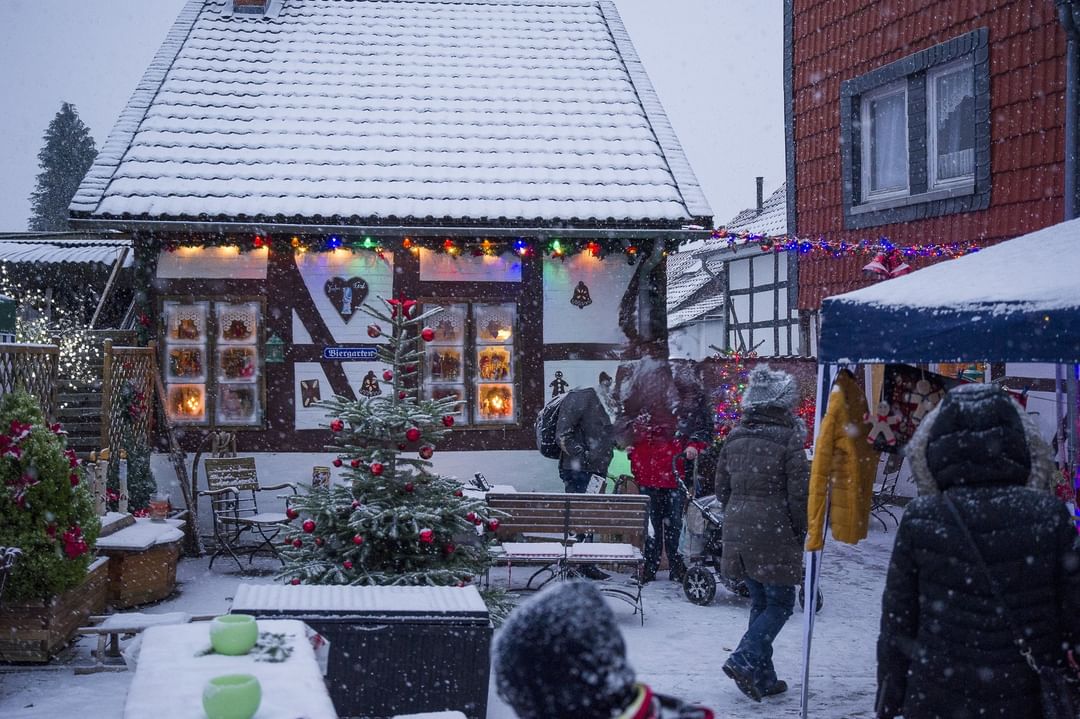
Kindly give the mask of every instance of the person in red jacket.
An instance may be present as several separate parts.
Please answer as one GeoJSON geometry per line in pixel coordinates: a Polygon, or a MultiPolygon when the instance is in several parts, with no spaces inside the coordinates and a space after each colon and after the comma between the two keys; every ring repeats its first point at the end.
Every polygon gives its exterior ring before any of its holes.
{"type": "Polygon", "coordinates": [[[681,532],[684,494],[679,488],[676,472],[683,473],[684,469],[680,454],[691,460],[706,448],[710,430],[706,392],[695,368],[688,363],[674,363],[661,359],[648,357],[620,366],[616,392],[623,412],[616,424],[616,441],[620,447],[627,448],[634,480],[641,492],[650,497],[650,521],[653,531],[646,542],[644,582],[654,580],[663,552],[667,554],[671,581],[682,581],[686,566],[677,550],[681,532]]]}

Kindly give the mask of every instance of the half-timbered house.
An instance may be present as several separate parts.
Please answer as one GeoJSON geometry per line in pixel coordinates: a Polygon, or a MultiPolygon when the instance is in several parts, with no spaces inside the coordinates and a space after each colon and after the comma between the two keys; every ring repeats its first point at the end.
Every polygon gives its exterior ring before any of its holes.
{"type": "Polygon", "coordinates": [[[373,349],[380,340],[359,308],[380,298],[405,297],[442,307],[421,373],[424,395],[459,397],[461,410],[445,450],[533,448],[533,419],[551,393],[595,379],[649,346],[666,347],[664,258],[670,248],[712,226],[710,210],[612,2],[602,0],[192,0],[184,7],[70,206],[73,226],[132,233],[140,320],[148,338],[158,340],[169,416],[178,426],[236,428],[241,451],[320,451],[328,439],[325,414],[317,403],[332,396],[363,397],[383,391],[373,349]]]}

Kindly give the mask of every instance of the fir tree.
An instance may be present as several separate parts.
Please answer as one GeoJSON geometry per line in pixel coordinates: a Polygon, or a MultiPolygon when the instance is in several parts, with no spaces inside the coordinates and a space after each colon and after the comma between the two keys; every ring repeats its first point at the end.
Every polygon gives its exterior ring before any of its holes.
{"type": "MultiPolygon", "coordinates": [[[[417,397],[418,366],[423,356],[422,344],[435,336],[425,322],[442,308],[419,313],[413,301],[385,300],[389,314],[365,305],[362,311],[392,328],[388,341],[378,348],[379,359],[392,367],[383,372],[382,383],[388,386],[381,394],[355,401],[339,397],[323,404],[329,411],[339,453],[334,466],[346,466],[347,485],[312,489],[294,501],[288,512],[294,521],[281,552],[285,565],[278,576],[294,584],[410,585],[460,585],[483,573],[491,564],[487,544],[499,522],[482,500],[466,498],[458,482],[434,473],[430,461],[435,443],[450,430],[457,399],[421,400],[417,397]]],[[[376,323],[368,326],[369,335],[376,338],[383,332],[376,323]]]]}
{"type": "Polygon", "coordinates": [[[36,188],[30,197],[32,204],[32,215],[29,221],[29,229],[33,231],[65,231],[69,229],[68,218],[68,207],[82,180],[96,158],[97,153],[94,141],[73,105],[64,102],[60,110],[49,124],[44,137],[44,145],[38,154],[41,172],[37,175],[36,188]]]}

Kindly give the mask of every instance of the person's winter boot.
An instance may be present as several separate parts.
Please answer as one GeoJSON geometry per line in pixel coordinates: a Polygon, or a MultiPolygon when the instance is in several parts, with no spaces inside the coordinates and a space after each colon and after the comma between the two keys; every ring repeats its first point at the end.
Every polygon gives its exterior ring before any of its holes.
{"type": "Polygon", "coordinates": [[[656,574],[655,570],[649,570],[647,569],[643,571],[641,578],[641,583],[646,584],[656,580],[656,574]]]}
{"type": "Polygon", "coordinates": [[[776,680],[774,683],[767,687],[762,689],[760,692],[763,697],[775,696],[783,693],[788,690],[788,686],[784,680],[776,680]]]}
{"type": "Polygon", "coordinates": [[[735,682],[736,685],[742,693],[757,702],[761,701],[762,695],[755,682],[753,669],[749,667],[731,657],[725,663],[722,668],[724,673],[735,682]]]}
{"type": "Polygon", "coordinates": [[[578,571],[581,575],[591,580],[600,581],[610,579],[610,575],[592,564],[588,564],[580,567],[578,571]]]}

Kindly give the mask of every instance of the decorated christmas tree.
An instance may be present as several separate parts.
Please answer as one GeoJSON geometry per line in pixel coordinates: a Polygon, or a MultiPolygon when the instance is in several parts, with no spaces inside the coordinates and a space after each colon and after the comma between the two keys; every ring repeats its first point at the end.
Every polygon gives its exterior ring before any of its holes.
{"type": "Polygon", "coordinates": [[[748,381],[749,371],[746,362],[758,358],[755,352],[746,353],[738,350],[727,350],[719,355],[719,367],[718,388],[715,394],[715,423],[716,439],[721,442],[740,421],[742,416],[741,401],[748,381]]]}
{"type": "MultiPolygon", "coordinates": [[[[384,300],[388,313],[365,305],[363,311],[392,329],[378,350],[378,358],[390,367],[382,373],[383,392],[354,401],[339,396],[323,404],[329,411],[338,454],[333,465],[345,468],[345,482],[328,488],[315,488],[293,501],[288,511],[294,521],[281,551],[285,564],[278,576],[294,584],[413,585],[461,585],[482,574],[491,563],[487,546],[499,522],[481,500],[466,497],[458,482],[436,474],[430,461],[437,443],[452,427],[459,399],[419,399],[417,387],[424,345],[436,336],[428,322],[441,308],[420,312],[417,303],[409,300],[384,300]]],[[[370,324],[367,333],[374,339],[384,334],[379,324],[370,324]]]]}

